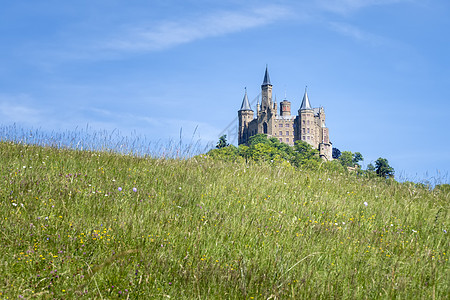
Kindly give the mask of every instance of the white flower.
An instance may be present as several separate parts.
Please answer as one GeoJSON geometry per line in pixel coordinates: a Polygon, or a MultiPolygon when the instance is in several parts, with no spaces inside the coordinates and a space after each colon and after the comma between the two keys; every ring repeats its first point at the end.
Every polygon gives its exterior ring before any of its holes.
{"type": "Polygon", "coordinates": [[[417,233],[417,231],[416,230],[412,230],[413,233],[417,233]]]}
{"type": "Polygon", "coordinates": [[[17,203],[12,203],[13,206],[17,206],[17,203]]]}
{"type": "Polygon", "coordinates": [[[366,206],[368,206],[368,203],[366,202],[362,203],[366,206]]]}

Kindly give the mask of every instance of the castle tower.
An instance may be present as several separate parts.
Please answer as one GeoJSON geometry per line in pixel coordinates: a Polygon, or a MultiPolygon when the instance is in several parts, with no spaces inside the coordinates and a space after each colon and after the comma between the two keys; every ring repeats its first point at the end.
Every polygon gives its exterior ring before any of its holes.
{"type": "Polygon", "coordinates": [[[298,112],[299,118],[299,128],[298,135],[299,133],[298,139],[304,141],[308,143],[315,148],[318,146],[314,144],[315,136],[314,131],[315,127],[314,116],[314,111],[310,103],[307,92],[305,87],[305,91],[301,106],[298,112]]]}
{"type": "Polygon", "coordinates": [[[238,112],[239,125],[238,132],[238,144],[246,143],[249,137],[248,127],[250,122],[253,120],[253,110],[251,109],[247,94],[247,91],[245,87],[245,94],[242,103],[241,108],[238,112]]]}
{"type": "Polygon", "coordinates": [[[261,86],[261,97],[262,101],[261,102],[261,110],[264,111],[272,108],[272,84],[271,84],[267,66],[266,64],[266,68],[263,82],[261,86]]]}
{"type": "Polygon", "coordinates": [[[289,100],[284,99],[281,103],[280,101],[280,116],[282,117],[286,116],[290,116],[291,114],[291,102],[287,101],[289,100]]]}

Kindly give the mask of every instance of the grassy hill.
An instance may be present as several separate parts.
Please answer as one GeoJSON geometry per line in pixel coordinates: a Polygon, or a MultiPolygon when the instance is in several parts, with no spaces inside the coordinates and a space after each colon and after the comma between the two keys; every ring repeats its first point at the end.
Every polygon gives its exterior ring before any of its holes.
{"type": "Polygon", "coordinates": [[[340,174],[330,171],[303,171],[288,165],[275,166],[263,163],[241,163],[225,162],[202,156],[186,160],[140,158],[103,152],[65,150],[1,142],[0,147],[0,213],[0,298],[83,298],[200,299],[331,299],[359,298],[444,299],[450,294],[449,249],[449,189],[431,189],[422,186],[377,178],[370,179],[351,173],[340,174]]]}

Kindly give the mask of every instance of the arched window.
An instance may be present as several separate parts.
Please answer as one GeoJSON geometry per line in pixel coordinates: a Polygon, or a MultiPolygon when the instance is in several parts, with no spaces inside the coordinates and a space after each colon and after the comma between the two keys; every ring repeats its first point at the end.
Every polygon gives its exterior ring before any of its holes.
{"type": "Polygon", "coordinates": [[[266,134],[267,134],[267,130],[268,132],[267,128],[267,124],[265,121],[263,124],[263,133],[266,134]]]}

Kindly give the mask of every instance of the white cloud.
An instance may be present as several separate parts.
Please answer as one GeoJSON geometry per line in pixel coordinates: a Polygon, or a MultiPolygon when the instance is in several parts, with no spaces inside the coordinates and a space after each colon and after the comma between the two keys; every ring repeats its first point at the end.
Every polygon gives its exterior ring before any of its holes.
{"type": "Polygon", "coordinates": [[[32,103],[33,101],[30,96],[23,94],[20,95],[9,96],[7,95],[0,95],[0,118],[2,121],[2,123],[14,123],[37,124],[41,123],[44,119],[44,111],[37,109],[26,103],[32,103]]]}
{"type": "Polygon", "coordinates": [[[362,30],[359,28],[349,24],[340,22],[329,22],[331,29],[343,35],[359,41],[371,44],[373,46],[378,46],[383,44],[390,43],[387,39],[362,30]]]}
{"type": "Polygon", "coordinates": [[[147,27],[143,26],[129,28],[120,34],[120,37],[116,38],[111,41],[106,43],[105,48],[112,50],[141,51],[153,51],[165,49],[179,45],[210,37],[214,37],[228,34],[266,25],[291,14],[287,8],[280,6],[267,6],[269,7],[260,8],[245,12],[222,12],[199,17],[193,20],[167,21],[162,22],[154,26],[147,27]]]}
{"type": "Polygon", "coordinates": [[[366,7],[378,5],[387,5],[404,2],[410,2],[414,0],[317,0],[318,5],[323,9],[337,13],[346,14],[366,7]]]}

